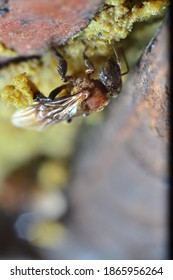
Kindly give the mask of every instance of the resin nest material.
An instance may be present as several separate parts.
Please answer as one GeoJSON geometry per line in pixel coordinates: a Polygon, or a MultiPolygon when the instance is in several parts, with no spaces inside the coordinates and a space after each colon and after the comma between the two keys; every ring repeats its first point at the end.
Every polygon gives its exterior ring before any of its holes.
{"type": "Polygon", "coordinates": [[[1,94],[3,101],[7,103],[9,105],[13,105],[17,108],[21,108],[19,107],[25,108],[29,105],[33,103],[33,95],[36,89],[34,85],[29,79],[26,74],[27,73],[23,73],[13,78],[12,83],[12,85],[8,85],[3,88],[1,92],[1,94]]]}

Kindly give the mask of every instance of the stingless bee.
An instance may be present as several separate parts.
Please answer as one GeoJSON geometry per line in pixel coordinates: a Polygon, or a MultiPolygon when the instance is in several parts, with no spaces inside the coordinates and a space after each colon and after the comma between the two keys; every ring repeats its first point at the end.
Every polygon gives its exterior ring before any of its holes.
{"type": "Polygon", "coordinates": [[[99,73],[99,79],[92,79],[91,76],[94,73],[95,69],[93,64],[86,54],[86,49],[83,53],[83,57],[86,68],[84,77],[67,76],[67,63],[63,56],[54,48],[55,53],[58,61],[58,65],[57,70],[60,77],[64,83],[60,86],[51,91],[48,97],[44,96],[41,92],[37,91],[34,98],[34,103],[26,108],[15,112],[12,118],[12,122],[15,126],[27,128],[33,128],[40,130],[46,126],[55,124],[63,120],[69,121],[78,116],[85,116],[93,112],[101,111],[108,103],[111,98],[115,97],[120,93],[122,86],[122,76],[128,73],[128,65],[126,72],[122,73],[120,63],[115,49],[113,46],[114,56],[109,58],[105,64],[101,69],[99,73]],[[62,97],[58,97],[58,94],[62,92],[62,90],[66,90],[66,94],[62,97]]]}

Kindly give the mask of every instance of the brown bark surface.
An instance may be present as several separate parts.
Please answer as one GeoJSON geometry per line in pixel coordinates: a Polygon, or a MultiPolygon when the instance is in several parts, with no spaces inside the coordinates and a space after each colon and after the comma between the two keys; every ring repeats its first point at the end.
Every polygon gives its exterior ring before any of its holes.
{"type": "Polygon", "coordinates": [[[80,137],[81,144],[76,156],[70,189],[71,213],[71,218],[69,225],[73,242],[68,243],[75,244],[70,253],[64,250],[66,257],[80,257],[81,252],[85,252],[82,258],[139,259],[161,259],[167,256],[166,244],[167,240],[167,187],[168,178],[167,169],[168,155],[167,151],[168,135],[168,108],[169,86],[169,49],[168,38],[169,34],[168,21],[165,22],[161,29],[147,47],[141,58],[140,63],[132,70],[120,96],[110,105],[110,110],[104,123],[90,131],[83,132],[80,137]]]}
{"type": "Polygon", "coordinates": [[[90,20],[98,10],[100,5],[105,1],[101,0],[70,0],[66,1],[58,0],[51,1],[47,0],[41,0],[37,1],[33,0],[28,1],[18,0],[9,0],[0,2],[0,41],[4,43],[7,47],[12,48],[20,54],[27,55],[39,54],[43,52],[45,48],[47,48],[51,42],[61,44],[88,25],[90,20]]]}

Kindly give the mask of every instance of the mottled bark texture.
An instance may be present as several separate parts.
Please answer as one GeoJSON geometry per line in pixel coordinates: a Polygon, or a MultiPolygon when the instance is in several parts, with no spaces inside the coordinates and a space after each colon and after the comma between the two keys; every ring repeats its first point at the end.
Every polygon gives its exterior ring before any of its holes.
{"type": "Polygon", "coordinates": [[[113,100],[106,119],[100,126],[86,132],[86,128],[80,137],[80,145],[75,157],[73,173],[70,189],[71,212],[70,229],[74,235],[73,240],[74,247],[71,253],[67,252],[64,257],[80,257],[81,252],[85,252],[82,258],[154,259],[167,258],[167,199],[168,177],[167,171],[168,153],[168,109],[169,87],[169,29],[168,20],[165,20],[163,26],[150,42],[143,54],[137,66],[131,71],[122,91],[117,100],[113,100]]]}
{"type": "Polygon", "coordinates": [[[100,6],[104,1],[102,0],[70,0],[66,1],[58,0],[51,1],[47,0],[41,0],[37,1],[33,0],[28,1],[18,0],[0,1],[0,41],[4,43],[7,47],[12,48],[22,55],[34,55],[42,53],[52,42],[59,44],[63,44],[68,39],[88,25],[90,20],[98,10],[100,6]]]}

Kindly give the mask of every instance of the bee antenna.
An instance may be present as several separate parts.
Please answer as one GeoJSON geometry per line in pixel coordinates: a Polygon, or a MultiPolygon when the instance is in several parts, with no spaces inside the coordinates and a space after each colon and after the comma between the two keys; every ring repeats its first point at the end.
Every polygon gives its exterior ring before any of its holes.
{"type": "MultiPolygon", "coordinates": [[[[126,67],[126,71],[122,73],[121,72],[121,76],[126,75],[129,71],[129,66],[122,47],[121,49],[120,47],[121,53],[122,54],[126,67]]],[[[121,65],[120,61],[118,57],[117,51],[115,46],[115,42],[112,46],[116,59],[118,64],[121,65]]]]}
{"type": "Polygon", "coordinates": [[[119,65],[120,63],[117,52],[115,45],[115,42],[112,46],[116,59],[116,60],[119,65]]]}

